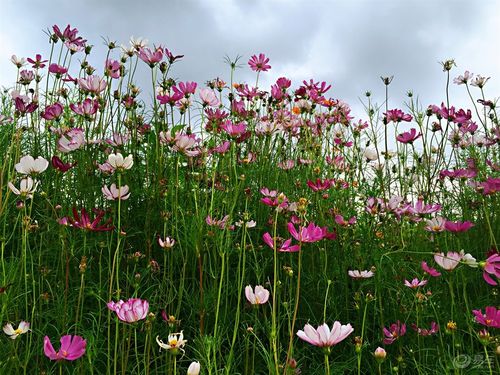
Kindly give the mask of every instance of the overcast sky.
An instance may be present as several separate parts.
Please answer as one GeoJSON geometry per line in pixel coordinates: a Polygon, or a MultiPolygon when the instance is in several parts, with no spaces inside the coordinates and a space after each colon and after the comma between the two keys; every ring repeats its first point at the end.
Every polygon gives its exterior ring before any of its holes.
{"type": "MultiPolygon", "coordinates": [[[[405,93],[411,88],[424,105],[441,103],[444,99],[445,76],[438,62],[454,57],[458,67],[453,69],[452,78],[467,70],[492,77],[486,86],[487,99],[500,96],[500,1],[491,0],[473,1],[449,0],[360,0],[326,1],[314,0],[174,0],[170,1],[138,0],[95,0],[77,1],[55,0],[0,0],[0,86],[12,86],[16,71],[10,60],[12,54],[22,57],[33,57],[37,52],[48,58],[49,51],[48,37],[42,32],[57,23],[63,29],[69,22],[94,47],[91,62],[101,73],[106,50],[102,37],[127,45],[130,36],[147,38],[151,44],[163,44],[176,54],[184,54],[186,58],[174,66],[173,77],[202,83],[217,76],[229,80],[229,68],[224,62],[224,57],[242,56],[243,67],[236,72],[236,80],[254,84],[255,76],[246,63],[251,55],[263,52],[270,58],[271,70],[261,75],[259,87],[266,90],[280,76],[289,77],[296,88],[304,79],[324,80],[333,85],[329,95],[349,102],[357,116],[363,117],[359,101],[369,89],[378,103],[384,102],[384,88],[379,76],[395,75],[390,90],[389,108],[404,108],[405,93]]],[[[470,106],[463,87],[452,85],[451,102],[457,106],[470,106]]],[[[149,68],[143,63],[139,80],[149,74],[149,68]]]]}

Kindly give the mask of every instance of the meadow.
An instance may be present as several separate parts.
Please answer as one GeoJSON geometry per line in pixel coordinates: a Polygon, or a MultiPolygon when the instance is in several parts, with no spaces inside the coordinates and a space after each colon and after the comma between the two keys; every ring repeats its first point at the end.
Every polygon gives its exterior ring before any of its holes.
{"type": "Polygon", "coordinates": [[[498,374],[500,354],[498,301],[500,217],[500,127],[495,100],[487,90],[489,77],[458,71],[453,60],[443,61],[443,102],[424,105],[409,91],[406,103],[388,103],[392,77],[380,77],[386,96],[374,99],[369,91],[364,96],[366,116],[355,119],[348,104],[334,97],[335,87],[309,78],[299,83],[282,76],[270,87],[261,87],[258,80],[272,69],[270,59],[258,52],[247,61],[229,58],[226,78],[213,78],[205,83],[174,80],[176,64],[182,64],[183,56],[140,38],[125,46],[106,41],[107,56],[100,66],[92,67],[87,59],[94,47],[71,26],[52,26],[47,33],[49,44],[34,56],[11,58],[18,71],[14,86],[4,90],[0,99],[0,256],[0,320],[4,334],[0,339],[0,374],[8,374],[406,374],[498,374]],[[455,108],[448,98],[451,88],[465,90],[471,99],[469,108],[455,108]],[[138,70],[150,72],[150,87],[138,87],[134,77],[138,70]],[[239,67],[255,72],[255,82],[238,82],[239,67]]]}

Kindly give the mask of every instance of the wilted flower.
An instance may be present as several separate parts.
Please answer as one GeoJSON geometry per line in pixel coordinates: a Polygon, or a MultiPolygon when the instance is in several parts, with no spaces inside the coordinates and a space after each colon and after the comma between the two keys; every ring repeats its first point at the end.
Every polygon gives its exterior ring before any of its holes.
{"type": "Polygon", "coordinates": [[[81,357],[85,354],[86,346],[86,340],[79,336],[66,335],[61,337],[60,342],[60,349],[57,353],[53,347],[48,336],[45,336],[44,341],[44,352],[47,357],[51,360],[57,360],[55,361],[64,360],[72,361],[81,357]]]}
{"type": "Polygon", "coordinates": [[[439,326],[435,321],[431,322],[431,328],[429,329],[420,328],[418,327],[414,324],[411,325],[414,330],[416,331],[418,335],[423,336],[428,336],[436,334],[439,330],[439,326]]]}
{"type": "Polygon", "coordinates": [[[183,339],[183,331],[179,332],[181,333],[174,333],[169,335],[168,338],[168,344],[163,343],[163,341],[159,339],[159,336],[155,337],[157,342],[160,347],[160,352],[162,348],[163,349],[169,350],[172,354],[177,355],[179,350],[183,352],[184,352],[183,346],[184,347],[187,341],[183,339]]]}
{"type": "Polygon", "coordinates": [[[3,330],[5,334],[9,336],[10,339],[16,339],[18,336],[27,332],[30,330],[30,324],[29,322],[21,321],[19,324],[18,328],[16,329],[13,328],[12,324],[8,323],[3,327],[3,330]]]}
{"type": "Polygon", "coordinates": [[[48,166],[49,162],[45,159],[43,157],[39,157],[35,159],[30,155],[26,155],[21,158],[19,163],[15,164],[15,168],[20,174],[29,175],[38,174],[46,170],[48,166]]]}
{"type": "Polygon", "coordinates": [[[305,324],[304,330],[299,330],[296,335],[303,340],[313,345],[320,347],[330,347],[336,345],[342,341],[354,331],[354,330],[350,324],[342,325],[339,321],[335,321],[333,325],[331,331],[329,327],[326,323],[319,326],[315,329],[309,324],[305,324]]]}
{"type": "Polygon", "coordinates": [[[269,297],[269,291],[260,285],[255,286],[254,290],[249,284],[245,289],[245,295],[248,301],[253,305],[257,305],[264,304],[268,301],[269,297]]]}
{"type": "Polygon", "coordinates": [[[131,298],[125,302],[121,300],[117,302],[111,301],[107,303],[108,309],[115,312],[120,320],[128,323],[132,323],[146,318],[149,310],[149,302],[138,298],[131,298]]]}
{"type": "Polygon", "coordinates": [[[109,189],[106,185],[102,187],[102,191],[104,195],[107,200],[125,200],[129,198],[130,194],[128,185],[124,185],[117,188],[116,184],[113,183],[109,189]]]}

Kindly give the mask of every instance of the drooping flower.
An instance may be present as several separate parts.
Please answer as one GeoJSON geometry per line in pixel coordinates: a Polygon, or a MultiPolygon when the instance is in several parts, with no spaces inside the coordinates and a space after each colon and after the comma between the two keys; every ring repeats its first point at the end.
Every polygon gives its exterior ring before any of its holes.
{"type": "Polygon", "coordinates": [[[30,324],[29,322],[21,321],[19,324],[18,328],[16,329],[13,328],[12,324],[8,323],[3,327],[3,330],[5,334],[9,336],[10,339],[16,339],[18,336],[27,332],[30,330],[30,324]]]}
{"type": "Polygon", "coordinates": [[[491,285],[494,286],[498,285],[498,282],[493,279],[500,279],[500,253],[494,253],[486,259],[486,261],[478,263],[483,270],[483,277],[486,282],[491,285]]]}
{"type": "Polygon", "coordinates": [[[383,328],[383,331],[385,336],[384,341],[383,339],[384,344],[391,344],[399,338],[405,335],[406,331],[406,324],[402,323],[398,320],[397,322],[392,324],[389,328],[383,328]]]}
{"type": "Polygon", "coordinates": [[[374,276],[374,272],[366,270],[361,271],[359,270],[349,270],[348,273],[349,276],[354,279],[365,279],[370,278],[374,276]]]}
{"type": "Polygon", "coordinates": [[[60,342],[60,350],[56,352],[53,347],[48,336],[44,336],[44,354],[51,360],[59,361],[60,360],[65,360],[72,361],[82,357],[85,353],[87,341],[78,335],[73,336],[71,335],[66,335],[61,337],[60,342]]]}
{"type": "Polygon", "coordinates": [[[330,347],[336,345],[342,341],[354,331],[353,327],[349,324],[343,326],[339,321],[335,321],[333,324],[331,331],[329,327],[326,323],[319,326],[316,330],[309,324],[305,324],[304,330],[299,330],[296,335],[303,340],[315,346],[322,347],[330,347]]]}
{"type": "Polygon", "coordinates": [[[42,157],[35,159],[30,155],[26,155],[21,158],[19,163],[15,164],[15,168],[18,173],[25,175],[34,175],[41,173],[46,170],[49,164],[47,160],[42,157]]]}
{"type": "Polygon", "coordinates": [[[138,298],[131,298],[125,302],[126,301],[121,300],[117,302],[111,301],[107,303],[108,309],[115,312],[120,320],[124,322],[131,323],[141,320],[146,318],[149,311],[149,302],[146,300],[142,300],[138,298]]]}
{"type": "Polygon", "coordinates": [[[460,262],[462,258],[462,255],[456,252],[453,252],[449,251],[445,256],[443,252],[434,254],[434,259],[437,264],[444,269],[448,271],[450,271],[457,267],[460,262]]]}
{"type": "Polygon", "coordinates": [[[245,295],[247,300],[253,305],[257,305],[264,304],[268,301],[270,292],[262,286],[258,285],[253,288],[249,285],[245,287],[245,295]]]}
{"type": "MultiPolygon", "coordinates": [[[[298,245],[291,245],[291,243],[292,239],[283,240],[277,238],[276,241],[277,250],[280,252],[296,252],[300,250],[300,246],[298,245]]],[[[274,250],[274,241],[271,235],[267,232],[262,236],[264,241],[270,248],[274,250]]]]}
{"type": "Polygon", "coordinates": [[[174,333],[169,335],[168,338],[168,342],[167,344],[163,343],[163,341],[159,339],[159,336],[156,337],[156,341],[160,347],[160,352],[162,350],[161,349],[165,349],[169,351],[171,353],[175,355],[178,354],[179,350],[183,352],[185,352],[183,348],[188,340],[184,340],[183,334],[183,330],[179,333],[174,333]]]}
{"type": "Polygon", "coordinates": [[[19,196],[23,199],[24,198],[31,199],[38,185],[38,181],[34,180],[30,177],[29,176],[26,178],[21,180],[19,189],[16,188],[12,183],[13,182],[8,182],[8,186],[11,191],[15,194],[19,196]]]}
{"type": "Polygon", "coordinates": [[[419,287],[424,286],[426,285],[428,281],[426,280],[421,280],[421,282],[418,278],[414,278],[411,282],[405,279],[405,283],[404,281],[405,286],[410,287],[408,288],[416,289],[419,287]]]}
{"type": "Polygon", "coordinates": [[[262,53],[260,53],[258,57],[254,55],[249,59],[248,64],[253,71],[259,72],[263,71],[265,72],[272,68],[271,67],[268,63],[269,59],[262,53]]]}
{"type": "Polygon", "coordinates": [[[441,273],[427,265],[427,262],[423,261],[421,263],[421,267],[423,271],[431,276],[436,277],[442,276],[441,275],[441,273]]]}
{"type": "Polygon", "coordinates": [[[108,157],[107,161],[114,169],[123,170],[121,171],[130,169],[133,165],[133,158],[131,154],[125,158],[124,159],[122,154],[121,153],[118,153],[114,154],[110,154],[108,157]]]}
{"type": "Polygon", "coordinates": [[[474,310],[472,311],[475,317],[476,322],[485,326],[490,327],[496,328],[500,328],[500,309],[497,310],[495,306],[487,306],[485,309],[485,314],[482,313],[482,310],[474,310]]]}
{"type": "Polygon", "coordinates": [[[128,185],[124,185],[117,188],[116,184],[113,183],[109,188],[106,185],[102,187],[102,191],[104,195],[104,197],[108,200],[125,200],[129,198],[130,194],[128,185]]]}
{"type": "Polygon", "coordinates": [[[73,218],[69,217],[64,217],[59,220],[59,223],[63,225],[67,225],[78,228],[91,231],[110,231],[114,229],[114,226],[110,225],[112,221],[112,218],[110,218],[105,222],[101,224],[100,222],[104,216],[105,212],[102,210],[93,209],[97,214],[94,220],[91,219],[85,208],[81,208],[81,215],[79,215],[77,210],[74,206],[72,210],[73,214],[73,218]]]}

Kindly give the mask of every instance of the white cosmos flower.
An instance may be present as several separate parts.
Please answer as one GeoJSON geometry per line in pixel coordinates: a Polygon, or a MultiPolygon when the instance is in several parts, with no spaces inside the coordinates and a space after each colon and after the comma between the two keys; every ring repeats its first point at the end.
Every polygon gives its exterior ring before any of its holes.
{"type": "Polygon", "coordinates": [[[21,196],[21,198],[25,197],[28,198],[32,198],[38,184],[38,182],[29,177],[26,178],[21,180],[20,183],[20,187],[18,190],[10,181],[8,184],[9,189],[15,194],[21,196]]]}
{"type": "Polygon", "coordinates": [[[268,301],[270,292],[262,286],[260,285],[255,286],[254,290],[249,284],[245,289],[245,295],[248,301],[253,305],[257,305],[264,304],[268,301]]]}
{"type": "Polygon", "coordinates": [[[160,350],[165,349],[170,351],[174,354],[176,354],[180,350],[184,352],[183,348],[185,345],[187,341],[183,339],[183,331],[179,332],[181,333],[174,333],[169,335],[168,338],[168,343],[166,344],[161,340],[160,340],[158,335],[156,338],[157,343],[160,347],[160,350]]]}
{"type": "Polygon", "coordinates": [[[130,169],[133,165],[133,158],[131,154],[130,154],[125,159],[121,153],[118,153],[114,154],[110,154],[108,157],[107,161],[113,168],[117,169],[126,170],[130,169]]]}
{"type": "Polygon", "coordinates": [[[195,361],[193,361],[190,365],[187,371],[187,375],[198,375],[200,372],[200,363],[195,361]]]}
{"type": "Polygon", "coordinates": [[[21,321],[17,329],[13,328],[12,324],[8,323],[3,328],[4,333],[8,335],[10,339],[15,339],[20,335],[25,333],[29,331],[30,323],[23,321],[21,321]]]}
{"type": "Polygon", "coordinates": [[[350,270],[349,269],[348,274],[351,278],[358,279],[370,278],[374,276],[374,274],[372,271],[362,270],[364,271],[354,270],[350,270]]]}
{"type": "Polygon", "coordinates": [[[15,169],[21,174],[27,175],[36,174],[40,173],[46,170],[49,164],[47,160],[42,157],[35,159],[30,155],[26,155],[21,158],[19,163],[15,164],[15,169]]]}
{"type": "Polygon", "coordinates": [[[104,195],[107,200],[118,200],[116,199],[124,200],[128,199],[130,195],[129,189],[128,185],[124,185],[119,188],[117,188],[116,184],[113,183],[109,189],[106,185],[102,187],[101,191],[102,191],[104,195]]]}

